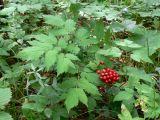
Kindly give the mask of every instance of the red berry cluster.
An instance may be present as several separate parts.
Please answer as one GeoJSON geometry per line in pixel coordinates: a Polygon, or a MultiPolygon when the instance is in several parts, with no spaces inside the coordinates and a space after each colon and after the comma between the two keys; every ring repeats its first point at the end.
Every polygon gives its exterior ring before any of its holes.
{"type": "Polygon", "coordinates": [[[97,74],[99,75],[101,80],[106,83],[111,84],[115,83],[118,79],[119,81],[119,76],[117,72],[115,70],[108,68],[107,69],[99,70],[97,70],[97,74]]]}

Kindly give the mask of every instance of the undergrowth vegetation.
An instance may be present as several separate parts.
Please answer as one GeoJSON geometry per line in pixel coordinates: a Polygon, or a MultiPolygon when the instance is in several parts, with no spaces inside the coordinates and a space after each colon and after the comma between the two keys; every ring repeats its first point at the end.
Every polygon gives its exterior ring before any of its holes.
{"type": "Polygon", "coordinates": [[[0,120],[90,120],[145,120],[160,119],[160,0],[67,0],[4,0],[5,5],[4,9],[0,10],[0,120]]]}

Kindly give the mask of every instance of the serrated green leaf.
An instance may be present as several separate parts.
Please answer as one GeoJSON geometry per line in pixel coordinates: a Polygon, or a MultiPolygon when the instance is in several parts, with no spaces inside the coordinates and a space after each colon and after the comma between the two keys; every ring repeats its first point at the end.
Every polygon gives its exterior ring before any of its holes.
{"type": "Polygon", "coordinates": [[[49,50],[53,49],[53,45],[52,44],[47,42],[48,41],[44,42],[34,41],[30,41],[29,44],[33,46],[31,47],[35,47],[40,48],[41,51],[45,51],[45,52],[49,50]]]}
{"type": "Polygon", "coordinates": [[[28,96],[29,99],[23,103],[22,108],[23,109],[27,109],[39,112],[41,112],[45,109],[48,102],[48,100],[45,96],[39,95],[32,95],[28,96]]]}
{"type": "Polygon", "coordinates": [[[83,47],[86,47],[97,43],[99,41],[95,38],[91,38],[87,39],[83,39],[82,41],[78,41],[79,45],[83,47]]]}
{"type": "Polygon", "coordinates": [[[47,68],[49,70],[50,67],[54,65],[57,59],[57,53],[59,53],[55,50],[52,50],[48,51],[45,55],[45,61],[44,61],[47,68]]]}
{"type": "Polygon", "coordinates": [[[97,21],[94,29],[95,34],[98,40],[102,39],[104,36],[104,24],[102,20],[98,20],[100,21],[97,21]]]}
{"type": "MultiPolygon", "coordinates": [[[[135,86],[135,87],[139,92],[145,94],[149,94],[147,95],[154,93],[154,91],[152,87],[148,85],[144,84],[139,85],[135,86]]],[[[151,97],[151,96],[150,95],[150,97],[151,97]]]]}
{"type": "Polygon", "coordinates": [[[77,83],[77,78],[71,78],[68,80],[63,81],[61,85],[59,86],[64,89],[68,89],[71,88],[76,87],[77,83]]]}
{"type": "Polygon", "coordinates": [[[75,88],[71,89],[67,95],[67,97],[65,101],[65,104],[68,111],[69,113],[70,109],[71,109],[76,106],[78,105],[79,97],[78,99],[78,94],[76,93],[77,89],[78,88],[75,88]]]}
{"type": "Polygon", "coordinates": [[[6,56],[8,56],[10,54],[7,52],[8,51],[3,48],[0,48],[0,55],[3,56],[1,55],[6,56]]]}
{"type": "Polygon", "coordinates": [[[119,119],[122,120],[133,120],[131,115],[127,108],[126,109],[125,105],[122,104],[121,109],[121,114],[118,115],[119,119]]]}
{"type": "Polygon", "coordinates": [[[132,31],[135,35],[132,37],[131,37],[134,41],[142,46],[143,46],[143,52],[145,49],[148,56],[149,54],[149,56],[155,53],[158,48],[160,48],[160,32],[158,31],[151,30],[147,30],[144,28],[139,28],[135,29],[134,31],[132,31]]]}
{"type": "Polygon", "coordinates": [[[96,53],[101,54],[106,56],[119,57],[120,57],[122,53],[120,49],[116,47],[112,47],[106,50],[100,50],[96,53]]]}
{"type": "Polygon", "coordinates": [[[21,51],[18,53],[17,57],[22,58],[24,60],[37,60],[42,56],[44,52],[43,48],[37,47],[29,47],[25,48],[21,51]]]}
{"type": "Polygon", "coordinates": [[[0,108],[4,108],[2,107],[7,104],[10,100],[12,96],[12,94],[10,88],[0,88],[0,108]]]}
{"type": "Polygon", "coordinates": [[[86,105],[87,107],[88,105],[88,99],[84,91],[82,90],[84,89],[78,88],[74,88],[70,89],[70,90],[66,97],[65,104],[68,111],[69,112],[71,108],[72,110],[72,108],[77,106],[79,101],[86,105]]]}
{"type": "Polygon", "coordinates": [[[146,74],[144,70],[140,70],[140,69],[128,66],[127,66],[123,68],[125,72],[125,74],[132,77],[137,77],[135,78],[140,79],[150,82],[152,82],[152,76],[148,74],[146,74]]]}
{"type": "Polygon", "coordinates": [[[68,49],[66,50],[72,53],[76,53],[75,54],[79,53],[80,49],[79,47],[73,44],[69,44],[66,49],[68,49]]]}
{"type": "Polygon", "coordinates": [[[61,39],[60,41],[59,39],[58,46],[62,48],[66,48],[68,44],[67,41],[66,41],[63,39],[61,39]]]}
{"type": "Polygon", "coordinates": [[[52,114],[52,109],[48,108],[47,107],[44,111],[45,116],[47,116],[47,118],[50,118],[52,114]]]}
{"type": "Polygon", "coordinates": [[[27,109],[39,112],[42,112],[45,108],[47,106],[42,105],[44,104],[31,103],[24,103],[22,107],[22,109],[27,109]]]}
{"type": "Polygon", "coordinates": [[[82,72],[81,74],[81,78],[84,79],[85,79],[89,82],[93,84],[98,86],[99,85],[102,83],[99,79],[99,76],[95,73],[82,72]]]}
{"type": "Polygon", "coordinates": [[[115,96],[114,101],[119,101],[128,100],[132,98],[133,97],[133,93],[132,93],[125,91],[121,91],[115,96]]]}
{"type": "Polygon", "coordinates": [[[8,113],[4,112],[0,112],[0,120],[13,120],[12,116],[8,113]]]}
{"type": "Polygon", "coordinates": [[[26,11],[30,9],[30,6],[28,5],[18,5],[17,9],[20,13],[24,14],[26,11]]]}
{"type": "Polygon", "coordinates": [[[138,62],[145,61],[143,62],[153,63],[151,59],[150,59],[148,55],[147,48],[143,48],[138,50],[133,51],[133,54],[131,54],[131,58],[136,61],[138,62]]]}
{"type": "Polygon", "coordinates": [[[78,94],[79,101],[86,105],[87,107],[88,105],[88,99],[84,91],[82,90],[84,89],[79,89],[81,88],[77,89],[76,93],[74,94],[78,94]]]}
{"type": "Polygon", "coordinates": [[[73,54],[67,53],[69,54],[64,55],[71,60],[79,60],[79,58],[73,54]]]}
{"type": "Polygon", "coordinates": [[[65,24],[64,20],[59,16],[48,15],[44,15],[44,18],[46,23],[54,26],[61,27],[65,24]]]}
{"type": "MultiPolygon", "coordinates": [[[[50,32],[49,35],[41,34],[37,35],[33,35],[34,38],[39,41],[43,43],[57,44],[55,43],[57,43],[57,39],[56,38],[52,32],[50,32]]],[[[31,43],[32,43],[32,42],[31,41],[31,43]]]]}
{"type": "Polygon", "coordinates": [[[119,40],[115,41],[115,44],[119,46],[133,48],[138,48],[143,47],[141,45],[137,44],[132,41],[126,39],[124,40],[119,40]]]}
{"type": "Polygon", "coordinates": [[[78,31],[76,33],[76,38],[79,40],[83,40],[89,37],[89,34],[87,30],[83,28],[82,28],[78,29],[78,31]]]}
{"type": "Polygon", "coordinates": [[[118,118],[121,120],[145,120],[143,118],[135,117],[137,118],[132,118],[131,114],[124,104],[122,104],[121,107],[121,114],[118,115],[118,118]]]}
{"type": "Polygon", "coordinates": [[[62,74],[63,73],[68,72],[69,68],[70,67],[75,68],[75,66],[69,58],[66,58],[64,54],[59,54],[58,56],[57,67],[57,71],[58,75],[62,74]]]}
{"type": "Polygon", "coordinates": [[[90,83],[86,80],[81,79],[80,81],[79,79],[78,86],[83,89],[87,92],[93,95],[100,95],[100,94],[96,86],[90,83]]]}
{"type": "Polygon", "coordinates": [[[76,31],[75,30],[75,26],[76,24],[73,20],[69,19],[65,22],[65,26],[64,29],[69,33],[76,31]]]}
{"type": "Polygon", "coordinates": [[[7,8],[4,8],[4,9],[0,11],[0,15],[10,15],[15,11],[16,7],[11,7],[7,8]]]}

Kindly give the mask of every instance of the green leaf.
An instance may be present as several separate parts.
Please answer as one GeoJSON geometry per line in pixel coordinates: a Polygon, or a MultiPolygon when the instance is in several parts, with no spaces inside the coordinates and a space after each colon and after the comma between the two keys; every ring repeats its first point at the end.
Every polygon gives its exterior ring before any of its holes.
{"type": "Polygon", "coordinates": [[[74,45],[75,44],[69,44],[66,49],[68,51],[72,53],[78,54],[80,50],[80,48],[79,47],[74,45]]]}
{"type": "Polygon", "coordinates": [[[89,82],[97,86],[100,85],[101,85],[102,82],[99,80],[99,76],[95,73],[83,72],[81,74],[81,78],[84,79],[85,79],[89,82]]]}
{"type": "Polygon", "coordinates": [[[118,115],[119,119],[122,120],[133,120],[131,115],[127,108],[126,108],[124,104],[122,104],[121,109],[121,114],[118,115]]]}
{"type": "Polygon", "coordinates": [[[126,39],[124,40],[119,40],[115,41],[115,44],[119,46],[133,48],[141,48],[142,46],[138,44],[137,44],[132,41],[126,39]]]}
{"type": "Polygon", "coordinates": [[[12,94],[10,88],[0,88],[0,108],[3,108],[4,106],[5,105],[9,102],[12,96],[12,94]]]}
{"type": "Polygon", "coordinates": [[[10,15],[14,12],[16,8],[14,7],[8,7],[10,8],[5,8],[0,11],[0,15],[10,15]]]}
{"type": "Polygon", "coordinates": [[[100,21],[97,21],[94,29],[95,35],[96,35],[98,40],[102,39],[104,36],[104,24],[102,20],[98,20],[100,21]]]}
{"type": "MultiPolygon", "coordinates": [[[[33,35],[34,38],[39,41],[43,43],[57,44],[57,40],[53,33],[51,32],[50,31],[49,35],[41,34],[37,35],[33,35]]],[[[30,43],[32,43],[31,41],[30,43]]]]}
{"type": "Polygon", "coordinates": [[[81,88],[77,89],[76,93],[74,94],[78,94],[79,101],[86,105],[87,107],[88,105],[88,99],[84,91],[82,90],[84,89],[79,89],[81,88]]]}
{"type": "MultiPolygon", "coordinates": [[[[142,85],[138,85],[134,87],[139,91],[140,95],[142,93],[147,95],[155,93],[154,92],[154,91],[152,87],[153,86],[151,86],[144,84],[140,84],[142,85]]],[[[151,99],[151,96],[150,97],[151,99]]]]}
{"type": "Polygon", "coordinates": [[[133,54],[131,54],[131,58],[136,61],[138,62],[145,61],[143,62],[153,63],[151,59],[149,58],[147,50],[146,49],[148,48],[144,48],[137,50],[133,51],[133,54]]]}
{"type": "Polygon", "coordinates": [[[59,39],[58,46],[65,49],[66,48],[68,44],[67,41],[66,41],[63,39],[61,39],[60,41],[59,39]]]}
{"type": "Polygon", "coordinates": [[[55,106],[53,110],[52,108],[52,118],[51,116],[52,120],[61,120],[63,116],[63,118],[68,118],[68,114],[66,109],[63,107],[59,105],[60,106],[55,106]]]}
{"type": "Polygon", "coordinates": [[[95,108],[97,105],[96,100],[94,98],[90,97],[88,99],[89,103],[88,101],[88,109],[91,110],[95,109],[95,108]]]}
{"type": "Polygon", "coordinates": [[[13,120],[12,116],[8,113],[4,112],[0,112],[0,120],[13,120]]]}
{"type": "Polygon", "coordinates": [[[64,55],[71,60],[79,60],[79,58],[73,54],[67,53],[69,54],[64,55]]]}
{"type": "Polygon", "coordinates": [[[25,110],[26,109],[35,111],[40,112],[44,111],[48,102],[48,98],[47,100],[46,96],[38,95],[32,95],[28,96],[29,99],[24,102],[22,108],[23,109],[25,110]]]}
{"type": "Polygon", "coordinates": [[[20,13],[24,14],[26,11],[30,9],[30,6],[28,5],[18,5],[17,9],[20,13]]]}
{"type": "Polygon", "coordinates": [[[87,92],[93,95],[100,95],[100,94],[96,86],[90,83],[86,80],[82,79],[80,79],[78,83],[78,86],[83,89],[87,92]]]}
{"type": "Polygon", "coordinates": [[[89,37],[89,35],[88,31],[84,28],[82,28],[78,29],[78,31],[76,33],[76,38],[79,40],[83,40],[89,37]]]}
{"type": "Polygon", "coordinates": [[[54,26],[61,27],[65,24],[64,20],[59,16],[48,15],[44,15],[44,18],[46,23],[54,26]]]}
{"type": "Polygon", "coordinates": [[[54,65],[57,59],[57,53],[59,53],[55,50],[52,50],[48,51],[45,55],[45,64],[48,70],[49,70],[50,67],[54,65]]]}
{"type": "Polygon", "coordinates": [[[140,69],[128,66],[124,67],[123,69],[126,75],[133,77],[134,77],[150,82],[152,82],[152,76],[148,74],[146,74],[144,70],[140,70],[140,69]]]}
{"type": "Polygon", "coordinates": [[[50,118],[52,114],[52,109],[48,108],[47,107],[44,111],[45,116],[47,116],[47,118],[50,118]]]}
{"type": "Polygon", "coordinates": [[[5,56],[9,56],[9,54],[4,48],[0,48],[0,55],[3,56],[1,55],[5,56]]]}
{"type": "Polygon", "coordinates": [[[127,91],[121,91],[115,96],[114,101],[119,101],[128,100],[132,98],[133,97],[133,93],[131,93],[127,91]]]}
{"type": "Polygon", "coordinates": [[[124,19],[123,24],[128,31],[129,29],[129,31],[135,28],[136,28],[136,21],[129,20],[125,20],[124,19]]]}
{"type": "Polygon", "coordinates": [[[58,55],[57,68],[57,72],[58,74],[56,75],[59,75],[63,73],[68,72],[69,68],[70,67],[75,68],[75,66],[69,58],[65,57],[66,56],[62,53],[58,55]]]}
{"type": "Polygon", "coordinates": [[[96,53],[101,54],[106,56],[119,57],[120,57],[122,53],[120,49],[116,47],[112,47],[106,50],[100,50],[96,53]]]}
{"type": "Polygon", "coordinates": [[[76,87],[77,83],[77,78],[69,78],[69,80],[64,80],[60,86],[62,89],[69,89],[75,87],[76,87]]]}
{"type": "Polygon", "coordinates": [[[42,105],[44,104],[31,103],[24,103],[22,107],[22,109],[27,109],[39,112],[42,112],[45,108],[47,106],[42,105]]]}
{"type": "Polygon", "coordinates": [[[64,29],[69,33],[71,33],[75,31],[75,26],[76,24],[73,20],[69,19],[65,22],[65,26],[64,29]]]}
{"type": "Polygon", "coordinates": [[[138,44],[142,46],[143,46],[143,52],[144,50],[146,51],[145,54],[146,52],[148,56],[149,54],[149,56],[155,53],[158,48],[160,48],[160,32],[158,31],[151,30],[147,30],[144,28],[139,28],[135,29],[134,31],[132,31],[135,35],[132,37],[131,38],[138,44]]]}
{"type": "Polygon", "coordinates": [[[121,114],[118,115],[118,118],[121,120],[145,120],[145,119],[137,117],[136,118],[132,118],[132,117],[129,111],[123,103],[121,106],[121,114]]]}
{"type": "Polygon", "coordinates": [[[124,25],[118,22],[114,22],[109,26],[112,28],[113,32],[119,32],[124,31],[125,27],[124,25]]]}
{"type": "Polygon", "coordinates": [[[68,92],[67,97],[65,101],[65,103],[66,107],[69,113],[70,109],[72,109],[72,108],[77,106],[79,101],[81,101],[83,103],[87,106],[88,99],[86,95],[83,90],[84,89],[78,88],[72,88],[71,90],[70,88],[69,94],[68,92]]]}
{"type": "Polygon", "coordinates": [[[25,48],[21,51],[18,53],[17,57],[22,58],[24,60],[37,60],[42,56],[44,52],[43,48],[39,47],[29,47],[25,48]]]}

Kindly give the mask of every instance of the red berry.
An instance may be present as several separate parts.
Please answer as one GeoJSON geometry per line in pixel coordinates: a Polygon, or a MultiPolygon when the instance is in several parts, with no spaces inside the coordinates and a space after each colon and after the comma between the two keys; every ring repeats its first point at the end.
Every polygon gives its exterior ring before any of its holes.
{"type": "Polygon", "coordinates": [[[103,69],[102,72],[106,73],[108,71],[105,69],[103,69]]]}
{"type": "Polygon", "coordinates": [[[110,78],[113,78],[113,75],[111,73],[110,78]]]}
{"type": "Polygon", "coordinates": [[[102,76],[106,75],[104,74],[106,73],[101,73],[102,76]]]}
{"type": "Polygon", "coordinates": [[[108,75],[107,78],[108,79],[111,77],[108,75]]]}
{"type": "Polygon", "coordinates": [[[97,70],[97,74],[100,74],[102,72],[99,70],[97,70]]]}
{"type": "Polygon", "coordinates": [[[116,81],[117,79],[117,77],[113,77],[113,80],[116,81]]]}
{"type": "Polygon", "coordinates": [[[108,78],[105,76],[103,76],[103,79],[106,80],[108,78]]]}
{"type": "Polygon", "coordinates": [[[106,76],[108,76],[108,73],[105,73],[106,76]]]}
{"type": "Polygon", "coordinates": [[[113,76],[116,77],[118,75],[114,73],[113,76]]]}
{"type": "Polygon", "coordinates": [[[109,75],[112,75],[112,72],[108,72],[109,75]]]}

